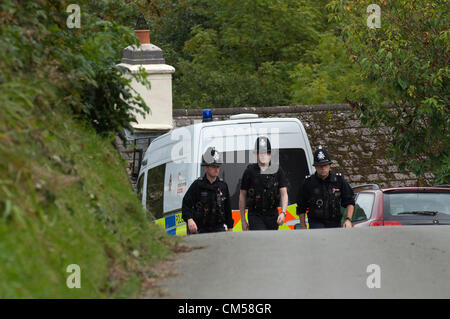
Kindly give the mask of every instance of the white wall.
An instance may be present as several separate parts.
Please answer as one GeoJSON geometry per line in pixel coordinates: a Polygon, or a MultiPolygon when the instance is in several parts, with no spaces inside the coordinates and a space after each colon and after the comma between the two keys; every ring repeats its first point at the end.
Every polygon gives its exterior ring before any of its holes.
{"type": "Polygon", "coordinates": [[[132,80],[131,86],[140,94],[150,109],[150,111],[144,118],[141,114],[136,114],[137,123],[132,123],[132,126],[137,130],[169,130],[173,128],[172,113],[172,74],[176,71],[172,66],[164,64],[156,64],[134,65],[121,63],[120,66],[126,67],[133,72],[138,72],[139,68],[144,68],[148,75],[148,79],[151,84],[151,89],[149,90],[144,86],[135,80],[132,80]]]}

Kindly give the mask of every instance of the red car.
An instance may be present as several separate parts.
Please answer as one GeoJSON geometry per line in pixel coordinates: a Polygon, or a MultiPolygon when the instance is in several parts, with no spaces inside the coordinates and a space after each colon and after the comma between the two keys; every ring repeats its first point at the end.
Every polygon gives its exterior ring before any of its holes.
{"type": "Polygon", "coordinates": [[[376,184],[368,184],[354,187],[356,204],[352,220],[355,227],[383,226],[420,225],[450,225],[450,187],[447,185],[431,187],[408,187],[381,189],[376,184]]]}

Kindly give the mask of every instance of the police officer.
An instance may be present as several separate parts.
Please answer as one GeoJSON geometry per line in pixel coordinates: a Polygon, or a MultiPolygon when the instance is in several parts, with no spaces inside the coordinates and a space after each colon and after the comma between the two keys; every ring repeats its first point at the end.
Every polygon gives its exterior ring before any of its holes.
{"type": "Polygon", "coordinates": [[[309,209],[308,218],[309,228],[325,228],[340,227],[342,216],[340,209],[341,206],[346,208],[346,218],[343,227],[346,228],[352,227],[352,217],[355,203],[353,191],[345,179],[338,173],[330,172],[331,162],[328,151],[320,146],[314,153],[314,165],[316,169],[315,175],[307,176],[300,186],[297,207],[297,213],[300,219],[300,229],[306,229],[305,216],[306,210],[309,209]]]}
{"type": "Polygon", "coordinates": [[[202,158],[202,164],[205,172],[204,176],[197,179],[191,185],[183,198],[182,205],[182,218],[187,224],[189,234],[225,231],[225,223],[229,231],[232,229],[234,224],[232,217],[230,202],[230,196],[227,184],[223,180],[218,177],[220,170],[221,161],[219,154],[213,147],[207,149],[202,158]]]}
{"type": "Polygon", "coordinates": [[[249,165],[244,172],[242,179],[240,190],[239,205],[243,230],[277,230],[279,226],[283,224],[285,219],[288,202],[287,181],[284,173],[281,167],[277,167],[271,163],[271,147],[270,140],[266,137],[258,137],[256,141],[255,148],[257,156],[257,163],[249,165]],[[245,217],[245,207],[248,206],[248,225],[245,217]],[[282,210],[281,214],[278,214],[278,207],[280,203],[280,197],[282,210]]]}

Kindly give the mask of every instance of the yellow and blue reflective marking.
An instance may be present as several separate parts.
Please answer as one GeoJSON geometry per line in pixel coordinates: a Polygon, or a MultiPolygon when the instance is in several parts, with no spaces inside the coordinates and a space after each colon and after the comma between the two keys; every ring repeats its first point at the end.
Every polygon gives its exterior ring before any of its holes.
{"type": "Polygon", "coordinates": [[[160,226],[166,230],[167,234],[175,236],[183,236],[187,234],[186,228],[186,224],[182,218],[181,213],[182,212],[178,212],[178,213],[161,218],[155,221],[155,225],[156,224],[160,226]]]}
{"type": "MultiPolygon", "coordinates": [[[[175,236],[183,236],[187,235],[186,224],[182,218],[182,214],[181,211],[174,214],[155,220],[155,223],[166,230],[167,234],[175,236]]],[[[292,230],[295,224],[299,222],[298,217],[296,210],[297,204],[287,206],[287,213],[289,214],[286,218],[285,223],[279,227],[279,230],[292,230]]],[[[233,211],[233,218],[235,221],[233,231],[242,231],[242,229],[239,211],[233,211]]],[[[247,211],[246,213],[246,219],[247,217],[247,211]]],[[[307,223],[307,229],[309,226],[307,223]]],[[[281,209],[278,210],[281,211],[281,209]]]]}

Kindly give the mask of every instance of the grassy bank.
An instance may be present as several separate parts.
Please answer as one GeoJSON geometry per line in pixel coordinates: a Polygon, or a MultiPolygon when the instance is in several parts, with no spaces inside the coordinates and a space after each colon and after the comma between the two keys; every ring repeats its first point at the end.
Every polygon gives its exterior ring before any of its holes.
{"type": "Polygon", "coordinates": [[[129,184],[125,170],[125,164],[111,144],[112,138],[101,137],[92,129],[73,119],[64,107],[56,107],[45,103],[45,97],[51,96],[52,92],[46,92],[45,84],[30,83],[2,84],[0,127],[0,270],[2,277],[0,284],[0,298],[68,298],[139,297],[141,279],[151,275],[148,267],[168,254],[175,241],[153,225],[142,208],[129,184]],[[81,269],[81,289],[69,289],[65,283],[70,274],[66,270],[69,264],[78,264],[81,269]]]}
{"type": "Polygon", "coordinates": [[[141,295],[141,283],[153,275],[150,269],[153,263],[162,259],[171,252],[176,239],[170,238],[147,217],[129,183],[125,170],[125,165],[111,144],[116,132],[130,125],[133,119],[131,110],[144,107],[141,100],[131,97],[132,90],[124,76],[127,72],[116,67],[120,61],[123,48],[138,41],[131,29],[138,13],[134,2],[119,0],[102,0],[80,3],[81,23],[80,28],[71,28],[67,25],[69,0],[45,0],[31,1],[7,0],[0,3],[0,115],[0,298],[92,298],[137,297],[141,295]],[[66,281],[77,273],[67,273],[67,267],[73,264],[80,266],[81,288],[68,288],[66,281]]]}

